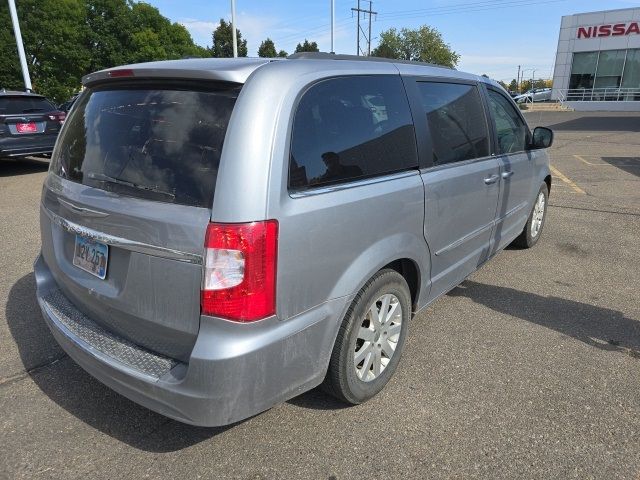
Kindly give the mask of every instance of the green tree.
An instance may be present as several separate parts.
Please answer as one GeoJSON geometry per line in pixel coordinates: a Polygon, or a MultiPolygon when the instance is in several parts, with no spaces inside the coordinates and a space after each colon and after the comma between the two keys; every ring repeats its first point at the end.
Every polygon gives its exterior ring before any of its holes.
{"type": "Polygon", "coordinates": [[[194,44],[190,35],[184,26],[173,22],[161,15],[157,8],[145,3],[135,3],[130,7],[135,30],[132,36],[132,50],[127,62],[140,62],[164,59],[177,59],[185,57],[201,56],[207,50],[194,44]]]}
{"type": "MultiPolygon", "coordinates": [[[[160,14],[157,8],[128,0],[20,0],[17,4],[26,55],[34,90],[58,102],[66,100],[81,87],[81,77],[93,71],[133,62],[209,55],[208,50],[195,44],[184,26],[171,22],[160,14]]],[[[24,88],[7,2],[0,0],[0,87],[20,89],[24,88]]]]}
{"type": "Polygon", "coordinates": [[[295,50],[296,53],[303,52],[319,52],[318,46],[316,42],[309,42],[306,38],[302,44],[298,43],[295,50]]]}
{"type": "MultiPolygon", "coordinates": [[[[86,32],[86,10],[81,0],[21,0],[17,5],[27,62],[34,90],[51,98],[55,101],[66,99],[73,93],[79,89],[81,76],[89,71],[90,53],[84,47],[86,32]]],[[[0,2],[0,86],[6,88],[24,89],[16,43],[9,14],[7,2],[0,2]]]]}
{"type": "Polygon", "coordinates": [[[512,79],[508,86],[508,90],[512,92],[516,92],[518,88],[517,81],[516,79],[512,79]]]}
{"type": "Polygon", "coordinates": [[[131,57],[131,51],[133,47],[133,33],[139,29],[134,29],[134,24],[130,8],[126,0],[81,0],[86,6],[86,24],[84,28],[86,32],[85,47],[90,53],[89,71],[94,71],[127,63],[131,57]]]}
{"type": "Polygon", "coordinates": [[[284,58],[288,56],[288,53],[284,50],[280,50],[277,55],[279,57],[280,57],[284,58]]]}
{"type": "MultiPolygon", "coordinates": [[[[212,35],[213,45],[210,51],[212,57],[223,58],[229,58],[233,57],[233,50],[232,27],[230,22],[227,22],[221,18],[218,27],[214,30],[212,35]]],[[[236,29],[238,57],[247,57],[247,40],[242,40],[242,36],[240,30],[236,29]]]]}
{"type": "Polygon", "coordinates": [[[451,49],[450,45],[445,43],[440,33],[434,28],[425,25],[417,29],[410,29],[404,28],[399,31],[394,28],[385,31],[380,34],[380,43],[372,52],[372,56],[426,62],[455,68],[461,56],[451,49]]]}
{"type": "Polygon", "coordinates": [[[269,38],[268,38],[262,42],[258,50],[258,56],[263,57],[272,58],[277,56],[276,48],[273,41],[269,38]]]}

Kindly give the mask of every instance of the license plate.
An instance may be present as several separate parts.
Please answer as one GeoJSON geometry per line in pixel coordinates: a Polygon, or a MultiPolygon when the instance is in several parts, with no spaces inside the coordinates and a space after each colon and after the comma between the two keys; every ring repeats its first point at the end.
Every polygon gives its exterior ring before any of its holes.
{"type": "Polygon", "coordinates": [[[80,235],[76,235],[75,240],[75,246],[73,260],[73,264],[83,270],[102,279],[106,278],[108,258],[108,246],[104,244],[80,235]]]}
{"type": "Polygon", "coordinates": [[[18,133],[36,133],[37,131],[36,123],[34,122],[29,122],[27,123],[17,123],[16,125],[16,129],[18,133]]]}

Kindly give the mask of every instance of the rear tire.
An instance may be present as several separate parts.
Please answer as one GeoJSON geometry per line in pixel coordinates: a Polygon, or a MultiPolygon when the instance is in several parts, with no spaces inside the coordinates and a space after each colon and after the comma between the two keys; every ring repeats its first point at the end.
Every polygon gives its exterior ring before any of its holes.
{"type": "Polygon", "coordinates": [[[324,391],[347,403],[360,404],[370,399],[383,389],[397,368],[405,341],[411,314],[411,300],[409,288],[404,278],[396,270],[384,269],[375,274],[355,297],[344,318],[339,330],[330,361],[326,377],[322,385],[324,391]]]}
{"type": "Polygon", "coordinates": [[[543,183],[539,191],[530,214],[523,230],[519,236],[513,241],[513,245],[523,248],[531,248],[537,243],[542,233],[545,222],[548,203],[548,188],[546,183],[543,183]]]}

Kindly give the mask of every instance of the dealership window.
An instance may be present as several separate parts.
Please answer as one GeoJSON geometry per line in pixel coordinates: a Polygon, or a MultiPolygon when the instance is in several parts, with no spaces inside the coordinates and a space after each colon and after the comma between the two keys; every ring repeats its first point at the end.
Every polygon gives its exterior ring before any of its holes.
{"type": "Polygon", "coordinates": [[[598,62],[598,52],[582,52],[573,54],[573,63],[571,73],[569,88],[572,89],[589,89],[593,88],[597,64],[598,62]]]}
{"type": "Polygon", "coordinates": [[[640,49],[631,49],[629,50],[606,50],[598,52],[580,52],[574,54],[567,98],[571,100],[640,100],[640,49]],[[637,89],[632,92],[628,89],[637,89]]]}
{"type": "Polygon", "coordinates": [[[599,57],[594,88],[603,88],[612,87],[616,88],[620,86],[624,65],[626,50],[613,50],[609,51],[601,51],[599,57]]]}
{"type": "MultiPolygon", "coordinates": [[[[628,50],[623,75],[621,86],[623,88],[631,88],[640,89],[640,53],[640,49],[634,49],[632,50],[628,50]]],[[[636,93],[625,90],[624,93],[624,100],[640,100],[640,90],[634,92],[636,93]]]]}

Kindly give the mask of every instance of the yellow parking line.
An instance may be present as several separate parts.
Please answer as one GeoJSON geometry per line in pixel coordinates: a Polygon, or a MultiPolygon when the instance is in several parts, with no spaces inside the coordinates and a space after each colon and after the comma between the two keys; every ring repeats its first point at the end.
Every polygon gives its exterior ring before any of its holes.
{"type": "Polygon", "coordinates": [[[588,165],[594,165],[594,164],[588,161],[581,156],[576,154],[577,155],[573,155],[575,158],[579,160],[588,165]]]}
{"type": "Polygon", "coordinates": [[[561,172],[551,165],[550,168],[553,174],[562,181],[568,185],[577,193],[582,194],[587,194],[584,190],[579,187],[572,181],[561,172]]]}
{"type": "Polygon", "coordinates": [[[572,155],[576,158],[586,164],[592,166],[616,166],[608,163],[595,163],[587,161],[587,160],[580,155],[576,155],[572,155]]]}

